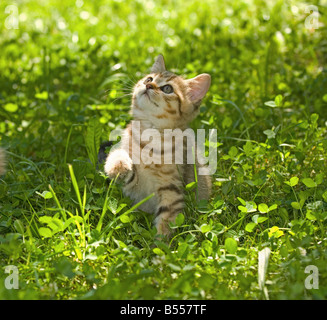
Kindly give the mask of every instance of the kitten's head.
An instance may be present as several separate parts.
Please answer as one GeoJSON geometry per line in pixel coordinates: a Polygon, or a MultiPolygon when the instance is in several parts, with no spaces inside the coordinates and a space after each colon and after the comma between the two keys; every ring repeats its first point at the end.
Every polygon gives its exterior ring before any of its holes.
{"type": "Polygon", "coordinates": [[[139,81],[134,88],[132,102],[132,112],[135,120],[146,120],[151,123],[154,128],[184,128],[189,122],[195,118],[199,111],[199,107],[202,100],[210,87],[211,79],[210,74],[200,74],[194,78],[185,80],[180,76],[166,70],[163,56],[159,55],[152,67],[151,73],[139,81]]]}

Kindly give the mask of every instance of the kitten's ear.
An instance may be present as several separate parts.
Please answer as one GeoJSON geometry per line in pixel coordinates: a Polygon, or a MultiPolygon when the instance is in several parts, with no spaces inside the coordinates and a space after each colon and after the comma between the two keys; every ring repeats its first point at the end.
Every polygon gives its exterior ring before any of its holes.
{"type": "Polygon", "coordinates": [[[209,89],[211,82],[211,76],[208,74],[204,73],[199,75],[194,78],[187,80],[189,90],[188,91],[188,95],[191,101],[191,102],[196,103],[201,101],[204,97],[209,89]]]}
{"type": "Polygon", "coordinates": [[[164,60],[163,55],[160,54],[156,59],[156,60],[151,69],[151,73],[160,73],[166,71],[165,63],[164,60]]]}

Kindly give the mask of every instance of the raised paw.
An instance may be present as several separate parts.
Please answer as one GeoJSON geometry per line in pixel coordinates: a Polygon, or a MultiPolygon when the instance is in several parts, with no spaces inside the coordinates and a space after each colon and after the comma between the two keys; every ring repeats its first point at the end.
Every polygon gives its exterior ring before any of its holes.
{"type": "Polygon", "coordinates": [[[131,159],[128,154],[125,150],[116,150],[110,154],[109,155],[107,159],[105,164],[105,168],[104,168],[106,173],[110,179],[114,179],[118,174],[121,179],[123,179],[132,169],[133,164],[131,159]]]}

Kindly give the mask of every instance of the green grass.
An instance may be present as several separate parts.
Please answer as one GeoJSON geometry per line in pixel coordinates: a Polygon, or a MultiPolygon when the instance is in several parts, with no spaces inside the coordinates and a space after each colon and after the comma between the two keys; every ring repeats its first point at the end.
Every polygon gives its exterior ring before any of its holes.
{"type": "Polygon", "coordinates": [[[327,206],[327,166],[326,112],[327,108],[326,41],[326,6],[316,1],[320,13],[318,30],[305,29],[306,3],[294,1],[124,1],[32,1],[17,1],[19,29],[8,29],[7,1],[0,1],[0,143],[8,152],[8,171],[0,180],[0,298],[7,299],[327,299],[327,260],[326,228],[327,206]],[[111,130],[118,127],[124,128],[128,122],[129,93],[134,82],[148,71],[158,53],[164,54],[168,68],[187,77],[206,72],[212,75],[212,86],[201,108],[201,114],[192,124],[193,128],[218,129],[218,161],[212,198],[209,203],[194,203],[191,193],[187,193],[187,207],[176,221],[174,236],[169,243],[156,240],[151,216],[132,207],[130,199],[123,197],[120,186],[114,183],[108,185],[101,166],[97,168],[96,157],[100,143],[107,140],[111,130]],[[17,266],[19,273],[19,290],[4,287],[7,265],[17,266]],[[319,289],[305,288],[306,268],[311,264],[319,269],[319,289]],[[265,247],[271,249],[267,268],[261,267],[266,283],[258,282],[258,255],[265,247]]]}

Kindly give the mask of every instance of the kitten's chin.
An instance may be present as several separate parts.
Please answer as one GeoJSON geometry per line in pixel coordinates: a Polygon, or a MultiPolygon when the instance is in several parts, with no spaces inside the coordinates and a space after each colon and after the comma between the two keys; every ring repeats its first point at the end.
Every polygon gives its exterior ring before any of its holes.
{"type": "Polygon", "coordinates": [[[140,92],[136,97],[136,99],[140,108],[144,109],[153,108],[154,104],[151,98],[149,93],[145,92],[140,92]]]}

